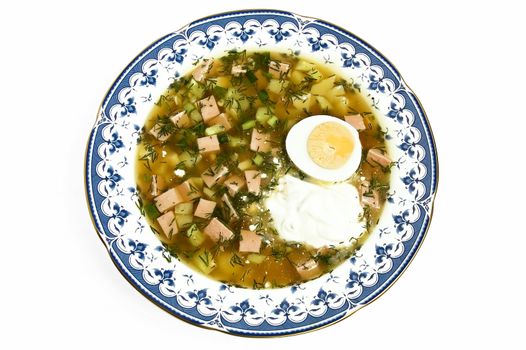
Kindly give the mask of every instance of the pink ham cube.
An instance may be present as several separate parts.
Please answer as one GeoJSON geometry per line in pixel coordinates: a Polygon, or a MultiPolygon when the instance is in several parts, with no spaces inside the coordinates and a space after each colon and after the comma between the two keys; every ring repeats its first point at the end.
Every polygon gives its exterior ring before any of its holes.
{"type": "Polygon", "coordinates": [[[306,262],[300,265],[296,266],[296,269],[298,273],[301,277],[304,280],[313,278],[318,276],[321,272],[321,270],[317,262],[312,259],[311,259],[306,262]]]}
{"type": "Polygon", "coordinates": [[[259,171],[255,170],[246,170],[245,173],[245,177],[247,185],[248,191],[257,195],[260,193],[261,179],[261,175],[259,171]]]}
{"type": "Polygon", "coordinates": [[[244,252],[259,253],[261,246],[262,241],[262,237],[252,231],[246,230],[241,230],[241,239],[239,243],[239,252],[244,252]]]}
{"type": "Polygon", "coordinates": [[[350,115],[344,116],[345,121],[355,128],[358,131],[366,129],[363,118],[361,115],[362,114],[354,114],[350,115]]]}
{"type": "Polygon", "coordinates": [[[192,122],[188,115],[187,115],[185,111],[182,111],[170,117],[170,119],[174,125],[178,128],[187,128],[191,126],[192,126],[192,122]]]}
{"type": "Polygon", "coordinates": [[[157,222],[158,222],[165,236],[169,239],[175,234],[178,232],[178,228],[176,223],[175,216],[173,211],[168,211],[168,212],[164,214],[157,218],[157,222]]]}
{"type": "Polygon", "coordinates": [[[272,76],[273,78],[278,79],[286,75],[290,68],[290,65],[288,64],[275,61],[270,61],[269,64],[269,72],[272,76]]]}
{"type": "Polygon", "coordinates": [[[213,187],[216,183],[220,182],[223,178],[229,171],[227,167],[223,166],[219,168],[213,168],[215,169],[210,168],[204,172],[201,176],[204,182],[209,188],[213,187]]]}
{"type": "Polygon", "coordinates": [[[176,187],[177,192],[178,191],[180,196],[184,202],[187,202],[200,197],[201,196],[201,192],[192,184],[191,184],[188,180],[177,186],[176,187]]]}
{"type": "Polygon", "coordinates": [[[212,60],[207,59],[202,62],[201,62],[193,72],[192,75],[195,80],[199,82],[202,82],[205,78],[211,68],[212,64],[212,60]]]}
{"type": "Polygon", "coordinates": [[[383,167],[387,167],[387,166],[391,165],[392,160],[385,153],[378,149],[373,149],[368,150],[367,157],[367,161],[378,164],[383,167]]]}
{"type": "Polygon", "coordinates": [[[160,212],[164,212],[172,208],[179,203],[184,202],[183,198],[175,188],[171,188],[160,195],[154,198],[155,205],[160,212]]]}
{"type": "Polygon", "coordinates": [[[208,97],[198,101],[197,103],[200,108],[200,110],[203,120],[206,125],[212,119],[220,114],[220,112],[214,96],[212,95],[208,97]]]}
{"type": "Polygon", "coordinates": [[[245,180],[241,177],[237,175],[232,175],[226,179],[224,183],[224,186],[228,189],[228,193],[233,197],[239,190],[245,186],[245,180]]]}
{"type": "Polygon", "coordinates": [[[202,199],[200,199],[196,209],[194,213],[194,216],[199,217],[205,219],[210,219],[214,210],[216,206],[216,202],[208,200],[202,199]]]}
{"type": "Polygon", "coordinates": [[[162,127],[160,124],[156,124],[149,130],[149,134],[153,136],[157,139],[162,142],[166,141],[171,135],[171,133],[167,133],[162,131],[162,127]]]}
{"type": "Polygon", "coordinates": [[[250,148],[252,151],[259,152],[266,152],[270,151],[272,147],[270,135],[265,133],[260,133],[257,129],[253,129],[251,139],[250,148]]]}
{"type": "Polygon", "coordinates": [[[220,221],[216,218],[212,218],[208,225],[204,228],[203,232],[215,242],[229,240],[234,236],[233,232],[229,229],[220,221]]]}
{"type": "Polygon", "coordinates": [[[219,141],[217,135],[213,135],[211,136],[207,136],[199,138],[197,140],[198,147],[200,154],[207,154],[219,151],[220,150],[220,146],[219,141]]]}
{"type": "Polygon", "coordinates": [[[208,121],[210,122],[207,123],[210,125],[222,125],[225,129],[225,131],[229,131],[232,127],[227,115],[224,113],[222,113],[208,121]]]}

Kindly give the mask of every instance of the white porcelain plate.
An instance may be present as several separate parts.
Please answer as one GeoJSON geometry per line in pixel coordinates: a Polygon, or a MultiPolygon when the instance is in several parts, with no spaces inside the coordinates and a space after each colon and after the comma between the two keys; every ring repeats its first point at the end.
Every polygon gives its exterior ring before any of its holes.
{"type": "Polygon", "coordinates": [[[260,336],[272,336],[296,333],[318,328],[344,318],[373,300],[389,287],[404,270],[416,253],[428,229],[432,203],[437,185],[437,156],[429,125],[420,103],[393,66],[376,50],[349,32],[326,22],[281,11],[260,10],[231,12],[198,20],[152,44],[135,58],[118,77],[104,98],[88,143],[85,178],[90,211],[98,233],[118,269],[142,294],[168,312],[192,323],[236,334],[260,336]],[[380,222],[362,248],[351,258],[333,271],[314,280],[287,288],[254,290],[228,286],[197,273],[168,254],[153,233],[138,209],[134,176],[136,147],[139,131],[154,103],[174,79],[189,72],[197,58],[219,56],[232,49],[288,51],[325,63],[347,79],[352,79],[370,103],[387,135],[389,151],[396,163],[391,172],[391,187],[380,222]]]}

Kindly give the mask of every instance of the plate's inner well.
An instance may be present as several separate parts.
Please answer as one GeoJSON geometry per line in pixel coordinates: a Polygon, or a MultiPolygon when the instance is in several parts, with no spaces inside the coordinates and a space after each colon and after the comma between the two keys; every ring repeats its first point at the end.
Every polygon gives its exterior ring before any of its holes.
{"type": "MultiPolygon", "coordinates": [[[[332,270],[351,256],[361,246],[377,223],[383,209],[390,182],[390,168],[392,163],[386,148],[385,131],[378,124],[370,103],[361,94],[359,85],[336,74],[328,66],[296,55],[274,52],[229,51],[219,58],[206,58],[198,62],[192,72],[174,81],[155,104],[141,131],[138,143],[136,174],[141,210],[157,236],[171,254],[205,275],[228,284],[251,288],[277,288],[316,278],[332,270]],[[340,183],[320,181],[315,174],[302,172],[302,160],[291,161],[285,142],[290,129],[301,120],[319,114],[334,116],[348,123],[358,131],[361,146],[359,166],[351,177],[340,183]]],[[[332,125],[325,125],[317,131],[292,141],[295,148],[307,154],[330,172],[338,172],[356,145],[344,145],[332,125]]]]}

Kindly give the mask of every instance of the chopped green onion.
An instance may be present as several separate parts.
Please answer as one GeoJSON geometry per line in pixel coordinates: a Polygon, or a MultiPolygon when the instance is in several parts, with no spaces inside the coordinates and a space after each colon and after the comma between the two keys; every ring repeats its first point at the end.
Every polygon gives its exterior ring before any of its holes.
{"type": "Polygon", "coordinates": [[[268,91],[262,90],[258,92],[258,96],[261,101],[264,102],[268,101],[269,97],[268,93],[266,92],[268,91]]]}
{"type": "Polygon", "coordinates": [[[257,80],[257,78],[253,72],[249,70],[249,71],[245,72],[247,73],[245,74],[250,83],[255,83],[257,80]]]}
{"type": "Polygon", "coordinates": [[[264,159],[259,153],[257,154],[256,155],[253,159],[252,159],[255,165],[259,166],[263,163],[264,159]]]}
{"type": "Polygon", "coordinates": [[[215,85],[217,86],[214,86],[213,91],[214,96],[218,99],[221,99],[225,97],[227,93],[228,89],[220,86],[215,85]]]}

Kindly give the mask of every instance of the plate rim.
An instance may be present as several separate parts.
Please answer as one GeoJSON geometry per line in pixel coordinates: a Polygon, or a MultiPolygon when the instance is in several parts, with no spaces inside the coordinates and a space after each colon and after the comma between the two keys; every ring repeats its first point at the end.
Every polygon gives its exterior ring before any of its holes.
{"type": "Polygon", "coordinates": [[[151,42],[132,59],[111,83],[100,104],[87,141],[84,164],[84,180],[85,198],[92,223],[99,238],[106,248],[112,262],[125,280],[152,303],[169,314],[187,323],[205,329],[242,337],[255,337],[259,338],[291,336],[319,330],[344,320],[363,308],[369,305],[380,297],[395,284],[413,261],[427,236],[434,212],[434,204],[438,188],[439,178],[439,166],[437,144],[426,112],[420,100],[404,79],[394,64],[377,49],[359,36],[344,28],[329,21],[311,16],[300,15],[295,12],[281,10],[260,8],[258,9],[243,9],[221,12],[206,16],[185,24],[178,29],[151,42]],[[400,265],[383,284],[379,285],[372,294],[360,304],[349,310],[345,310],[329,318],[300,327],[283,330],[275,329],[267,331],[260,330],[253,332],[245,329],[233,328],[226,328],[222,329],[205,325],[203,321],[190,315],[181,313],[175,308],[169,305],[145,288],[128,271],[114,251],[108,247],[102,236],[96,217],[96,209],[93,203],[90,168],[91,164],[91,154],[94,144],[94,139],[97,129],[97,123],[104,112],[103,108],[117,88],[119,83],[143,56],[172,36],[176,35],[187,28],[210,21],[232,16],[250,15],[253,14],[257,15],[268,14],[273,14],[312,20],[355,40],[389,68],[404,87],[407,94],[413,101],[414,106],[422,116],[422,125],[429,140],[430,154],[432,169],[431,185],[429,189],[429,213],[424,222],[414,245],[400,265]]]}

